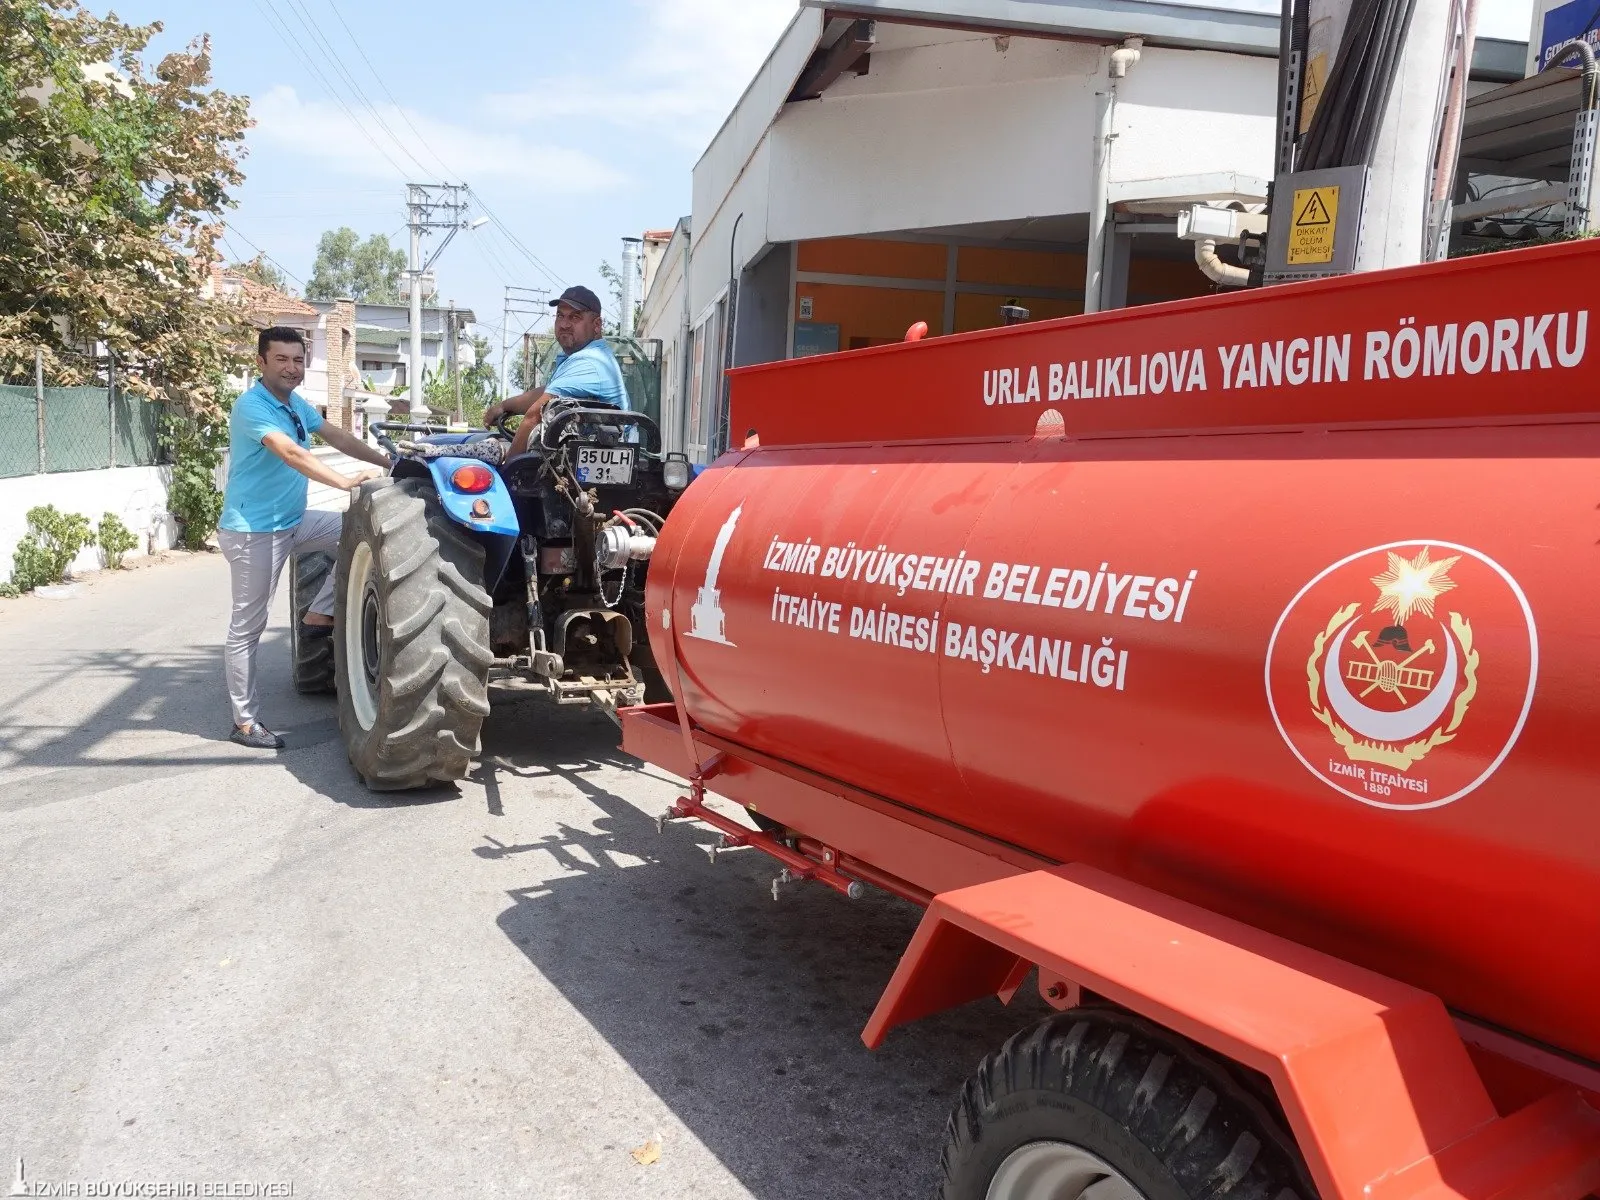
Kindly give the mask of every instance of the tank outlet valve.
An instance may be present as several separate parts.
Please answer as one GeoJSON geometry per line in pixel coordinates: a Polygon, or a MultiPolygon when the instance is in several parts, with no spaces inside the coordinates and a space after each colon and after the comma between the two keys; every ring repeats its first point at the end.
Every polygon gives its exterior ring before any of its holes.
{"type": "Polygon", "coordinates": [[[617,570],[625,567],[631,562],[649,560],[656,545],[656,538],[632,533],[622,525],[609,525],[602,530],[597,541],[597,557],[603,570],[617,570]]]}

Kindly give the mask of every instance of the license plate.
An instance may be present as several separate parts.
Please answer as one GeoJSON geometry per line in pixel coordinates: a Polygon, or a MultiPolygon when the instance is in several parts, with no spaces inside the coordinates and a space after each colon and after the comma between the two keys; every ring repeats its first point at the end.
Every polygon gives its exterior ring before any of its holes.
{"type": "Polygon", "coordinates": [[[578,448],[576,470],[577,479],[581,484],[612,485],[631,485],[634,463],[634,450],[626,447],[598,447],[586,446],[578,448]]]}

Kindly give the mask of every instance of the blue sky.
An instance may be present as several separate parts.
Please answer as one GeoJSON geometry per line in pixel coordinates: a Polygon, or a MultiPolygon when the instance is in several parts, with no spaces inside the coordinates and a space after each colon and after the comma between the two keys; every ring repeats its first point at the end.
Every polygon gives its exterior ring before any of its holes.
{"type": "Polygon", "coordinates": [[[225,251],[245,259],[258,247],[302,282],[309,276],[319,234],[345,224],[404,248],[404,182],[468,182],[527,252],[493,224],[457,236],[436,264],[441,299],[471,308],[497,344],[503,283],[540,288],[582,282],[609,298],[595,268],[602,259],[617,263],[621,237],[672,224],[690,209],[690,169],[795,10],[797,0],[482,0],[469,6],[345,0],[116,0],[117,15],[130,22],[162,21],[164,30],[148,53],[150,60],[202,33],[211,34],[216,86],[250,98],[255,120],[225,251]]]}
{"type": "MultiPolygon", "coordinates": [[[[226,247],[236,259],[252,257],[257,247],[302,282],[309,276],[319,235],[342,224],[404,246],[404,182],[469,182],[512,236],[493,225],[457,237],[436,265],[441,299],[474,309],[481,328],[498,344],[503,284],[548,288],[582,281],[607,296],[595,269],[600,260],[618,261],[620,237],[669,226],[690,209],[690,169],[793,14],[797,0],[480,0],[467,7],[399,0],[117,0],[123,20],[164,22],[151,59],[199,34],[211,34],[216,86],[251,98],[256,125],[249,133],[246,175],[226,247]]],[[[1526,38],[1532,0],[1483,0],[1480,34],[1526,38]]],[[[513,338],[527,320],[514,317],[513,338]]]]}

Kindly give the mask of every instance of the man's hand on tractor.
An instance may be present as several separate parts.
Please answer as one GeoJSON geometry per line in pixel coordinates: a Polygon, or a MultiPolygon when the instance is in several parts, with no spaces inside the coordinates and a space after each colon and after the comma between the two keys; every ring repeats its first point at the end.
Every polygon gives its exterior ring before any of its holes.
{"type": "Polygon", "coordinates": [[[536,388],[491,405],[485,410],[483,421],[485,428],[492,428],[507,416],[531,414],[531,420],[537,420],[539,403],[544,397],[543,390],[536,388]]]}
{"type": "Polygon", "coordinates": [[[368,469],[345,477],[345,490],[354,491],[363,483],[370,480],[384,477],[388,471],[377,469],[368,469]]]}

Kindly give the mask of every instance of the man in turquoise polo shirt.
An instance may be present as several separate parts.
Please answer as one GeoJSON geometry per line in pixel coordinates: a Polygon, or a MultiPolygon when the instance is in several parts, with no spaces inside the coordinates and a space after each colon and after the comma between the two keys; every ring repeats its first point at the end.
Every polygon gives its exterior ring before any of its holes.
{"type": "MultiPolygon", "coordinates": [[[[258,337],[258,381],[235,402],[230,419],[230,467],[217,539],[232,573],[232,611],[225,652],[225,671],[234,724],[231,740],[253,748],[281,750],[285,742],[260,723],[257,713],[255,655],[281,571],[290,556],[315,550],[336,551],[343,514],[306,511],[309,479],[346,491],[384,473],[381,469],[345,475],[325,465],[310,452],[313,432],[342,453],[387,469],[389,457],[344,430],[325,424],[320,414],[293,391],[304,380],[306,356],[303,336],[293,328],[271,327],[258,337]]],[[[302,636],[328,636],[333,622],[333,575],[330,571],[306,618],[302,636]]]]}
{"type": "Polygon", "coordinates": [[[504,414],[526,414],[507,455],[523,453],[546,405],[553,399],[571,399],[628,410],[630,406],[621,370],[608,343],[604,340],[601,304],[593,291],[580,285],[571,287],[550,304],[557,309],[553,330],[560,350],[550,379],[543,388],[535,388],[488,407],[484,415],[485,428],[492,427],[504,414]]]}

